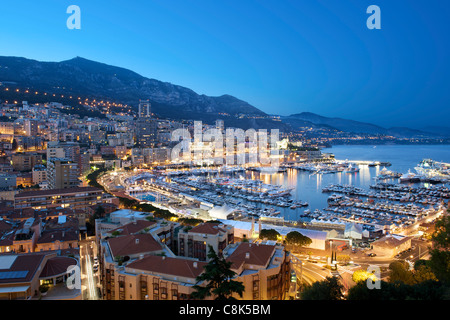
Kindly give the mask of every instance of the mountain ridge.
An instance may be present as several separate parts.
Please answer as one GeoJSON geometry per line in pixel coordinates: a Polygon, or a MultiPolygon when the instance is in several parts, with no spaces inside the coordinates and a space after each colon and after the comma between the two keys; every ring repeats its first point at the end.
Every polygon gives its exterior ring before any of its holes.
{"type": "Polygon", "coordinates": [[[326,125],[335,128],[340,131],[365,134],[390,135],[399,138],[425,138],[450,137],[450,128],[449,131],[443,130],[446,128],[441,128],[441,130],[435,132],[409,128],[405,127],[395,127],[385,128],[374,124],[335,117],[332,118],[323,116],[310,112],[302,112],[282,118],[286,121],[293,119],[310,122],[316,125],[326,125]]]}
{"type": "MultiPolygon", "coordinates": [[[[86,98],[99,100],[103,99],[129,105],[137,109],[138,101],[148,99],[152,105],[152,112],[161,117],[177,120],[199,120],[212,125],[216,119],[222,119],[227,127],[233,127],[261,129],[272,129],[277,128],[283,131],[294,131],[301,127],[323,128],[346,132],[379,135],[390,135],[400,138],[423,138],[450,137],[450,128],[443,127],[437,128],[416,129],[396,127],[386,128],[369,123],[335,117],[326,117],[310,112],[302,112],[286,116],[278,116],[272,118],[268,114],[244,101],[229,94],[225,94],[218,96],[209,96],[197,93],[191,89],[178,85],[143,76],[136,72],[125,68],[87,59],[79,56],[58,62],[44,61],[12,56],[0,56],[0,82],[13,82],[19,87],[61,95],[71,95],[84,98],[78,101],[69,101],[65,98],[59,99],[62,104],[78,104],[86,98]],[[274,120],[278,117],[281,121],[274,120]]],[[[48,102],[48,96],[39,100],[37,96],[31,94],[27,96],[10,92],[8,97],[3,91],[1,98],[26,100],[32,103],[41,102],[48,102]]]]}
{"type": "Polygon", "coordinates": [[[19,57],[10,57],[0,56],[0,65],[4,67],[0,69],[0,81],[8,81],[15,82],[24,87],[31,87],[43,90],[59,87],[63,87],[72,94],[79,95],[90,95],[113,99],[125,104],[132,105],[136,107],[140,99],[147,99],[160,105],[182,107],[185,112],[227,113],[232,114],[246,113],[264,116],[264,112],[246,102],[228,94],[215,97],[199,94],[188,88],[167,82],[145,77],[133,71],[80,57],[76,57],[71,59],[58,62],[45,62],[19,57]]]}

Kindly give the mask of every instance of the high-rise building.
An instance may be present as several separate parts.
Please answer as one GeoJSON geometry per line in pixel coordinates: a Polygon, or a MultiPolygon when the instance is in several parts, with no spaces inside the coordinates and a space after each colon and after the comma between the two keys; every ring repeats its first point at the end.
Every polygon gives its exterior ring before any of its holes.
{"type": "Polygon", "coordinates": [[[12,165],[15,171],[31,171],[34,166],[42,163],[42,155],[37,153],[16,153],[12,155],[12,165]]]}
{"type": "Polygon", "coordinates": [[[68,159],[77,164],[78,172],[79,176],[83,174],[89,170],[89,165],[87,162],[90,160],[85,158],[90,156],[81,155],[79,143],[75,142],[52,142],[54,141],[48,143],[47,148],[47,160],[54,158],[63,158],[68,159]]]}
{"type": "Polygon", "coordinates": [[[28,136],[36,136],[38,132],[38,123],[36,120],[28,119],[24,121],[24,127],[25,135],[28,136]]]}
{"type": "Polygon", "coordinates": [[[157,130],[158,128],[156,119],[146,118],[141,118],[136,121],[136,141],[140,148],[145,148],[152,147],[156,144],[157,140],[157,130]]]}
{"type": "Polygon", "coordinates": [[[224,131],[224,121],[220,119],[217,119],[215,123],[216,125],[216,129],[218,129],[222,134],[224,131]]]}
{"type": "Polygon", "coordinates": [[[150,100],[140,100],[138,113],[138,117],[141,118],[150,118],[151,116],[151,105],[149,101],[150,100]]]}
{"type": "Polygon", "coordinates": [[[52,158],[47,160],[47,181],[50,189],[56,189],[71,188],[76,187],[80,184],[80,180],[78,179],[79,173],[79,169],[78,164],[66,158],[52,158]]]}

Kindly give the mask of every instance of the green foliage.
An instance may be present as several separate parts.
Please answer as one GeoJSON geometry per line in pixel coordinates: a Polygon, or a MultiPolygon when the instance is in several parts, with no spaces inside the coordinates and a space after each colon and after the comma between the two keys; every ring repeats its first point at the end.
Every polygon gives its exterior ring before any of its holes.
{"type": "Polygon", "coordinates": [[[435,231],[432,235],[431,239],[433,242],[434,248],[430,251],[431,257],[429,262],[429,266],[431,270],[439,280],[443,282],[450,287],[450,250],[449,252],[450,244],[450,216],[444,216],[436,221],[435,227],[435,231]]]}
{"type": "Polygon", "coordinates": [[[441,281],[447,283],[447,285],[450,285],[450,252],[437,249],[434,249],[430,251],[431,257],[429,263],[430,268],[440,282],[441,281]]]}
{"type": "Polygon", "coordinates": [[[263,229],[260,231],[259,238],[262,239],[274,240],[276,241],[280,235],[276,230],[272,229],[263,229]]]}
{"type": "Polygon", "coordinates": [[[203,220],[194,218],[179,218],[178,221],[181,224],[187,226],[195,226],[199,225],[199,224],[204,222],[203,220]]]}
{"type": "Polygon", "coordinates": [[[158,208],[150,204],[146,203],[147,204],[142,204],[137,200],[122,197],[118,197],[120,202],[122,206],[128,209],[145,212],[153,213],[153,217],[156,218],[161,218],[166,220],[170,220],[172,218],[177,218],[178,216],[172,213],[168,210],[158,208]]]}
{"type": "Polygon", "coordinates": [[[311,244],[313,242],[312,241],[309,237],[305,236],[299,232],[295,231],[292,231],[288,233],[285,238],[286,243],[289,244],[301,246],[307,246],[311,244]]]}
{"type": "Polygon", "coordinates": [[[409,266],[407,262],[398,260],[400,261],[395,261],[390,264],[389,267],[390,271],[389,276],[389,282],[391,283],[400,282],[406,284],[411,284],[414,282],[413,277],[413,273],[408,270],[409,266]]]}
{"type": "Polygon", "coordinates": [[[88,184],[93,187],[99,188],[106,192],[105,188],[99,183],[98,184],[97,178],[103,173],[107,171],[107,169],[105,168],[100,168],[90,173],[86,176],[87,181],[88,179],[88,184]]]}
{"type": "Polygon", "coordinates": [[[428,280],[414,285],[410,285],[399,282],[393,283],[381,281],[380,289],[369,289],[365,282],[359,282],[353,287],[349,289],[347,299],[350,300],[422,300],[440,300],[445,299],[446,289],[443,284],[432,280],[428,280]]]}
{"type": "Polygon", "coordinates": [[[302,300],[344,300],[343,292],[344,288],[337,277],[328,277],[321,281],[314,282],[311,286],[305,289],[301,295],[302,300]]]}
{"type": "Polygon", "coordinates": [[[372,281],[376,281],[378,280],[376,276],[374,274],[362,269],[359,269],[354,272],[352,276],[352,280],[356,283],[358,283],[362,282],[366,283],[367,279],[372,279],[372,281]]]}
{"type": "Polygon", "coordinates": [[[236,274],[231,268],[232,262],[226,261],[226,259],[217,255],[213,248],[209,245],[209,251],[208,255],[209,261],[204,267],[205,271],[196,278],[198,284],[204,282],[204,286],[197,284],[193,287],[196,290],[191,294],[191,298],[196,299],[204,299],[207,297],[213,296],[217,300],[236,300],[232,295],[233,293],[237,293],[241,298],[245,289],[245,288],[242,282],[233,280],[232,279],[236,274]]]}
{"type": "Polygon", "coordinates": [[[344,264],[347,264],[351,259],[352,258],[348,255],[339,255],[334,259],[337,259],[335,260],[344,264]]]}
{"type": "Polygon", "coordinates": [[[450,216],[443,216],[443,217],[437,220],[435,224],[435,231],[432,235],[432,240],[434,244],[435,248],[449,249],[450,245],[450,216]]]}

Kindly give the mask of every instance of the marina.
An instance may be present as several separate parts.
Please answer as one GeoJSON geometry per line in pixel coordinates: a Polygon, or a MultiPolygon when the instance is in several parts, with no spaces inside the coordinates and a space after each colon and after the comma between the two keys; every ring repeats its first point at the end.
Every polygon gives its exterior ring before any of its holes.
{"type": "Polygon", "coordinates": [[[249,221],[253,219],[269,220],[284,223],[300,223],[313,228],[341,228],[349,223],[359,224],[365,230],[395,230],[399,233],[405,232],[424,221],[428,221],[448,203],[450,192],[444,180],[437,184],[418,179],[405,181],[399,179],[416,169],[421,162],[408,165],[407,171],[401,168],[394,162],[390,171],[381,165],[381,161],[366,161],[362,164],[355,164],[361,161],[336,161],[328,163],[301,163],[288,165],[278,172],[270,173],[243,167],[197,168],[145,170],[129,173],[120,180],[127,194],[141,201],[146,201],[168,208],[174,212],[190,215],[190,211],[181,208],[192,208],[197,214],[202,210],[205,217],[212,209],[226,208],[230,219],[249,221]]]}

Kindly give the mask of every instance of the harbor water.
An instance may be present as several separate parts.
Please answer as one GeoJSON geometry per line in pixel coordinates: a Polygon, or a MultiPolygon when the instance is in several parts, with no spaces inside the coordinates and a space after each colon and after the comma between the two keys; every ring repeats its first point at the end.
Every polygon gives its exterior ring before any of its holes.
{"type": "MultiPolygon", "coordinates": [[[[370,185],[375,184],[374,176],[375,178],[384,167],[380,166],[371,167],[367,165],[359,165],[360,171],[355,173],[343,173],[345,172],[322,174],[311,174],[311,172],[290,169],[282,173],[268,174],[252,171],[247,171],[245,175],[247,179],[261,180],[263,183],[281,185],[284,187],[293,187],[292,193],[292,198],[295,200],[305,201],[309,203],[309,207],[303,207],[294,209],[288,208],[276,208],[281,212],[281,216],[288,220],[298,220],[304,210],[308,210],[313,211],[317,209],[321,210],[327,207],[327,198],[331,195],[327,193],[322,193],[322,189],[331,184],[351,185],[357,187],[368,189],[370,185]]],[[[334,153],[336,160],[363,161],[378,161],[391,163],[389,170],[400,173],[415,172],[414,167],[424,159],[430,159],[443,162],[450,163],[450,146],[442,145],[380,145],[376,146],[362,145],[363,146],[336,146],[332,148],[323,149],[322,152],[327,153],[334,153]]],[[[398,179],[393,179],[384,181],[387,182],[398,183],[398,179]]],[[[259,206],[268,206],[263,204],[259,204],[259,206]]]]}

